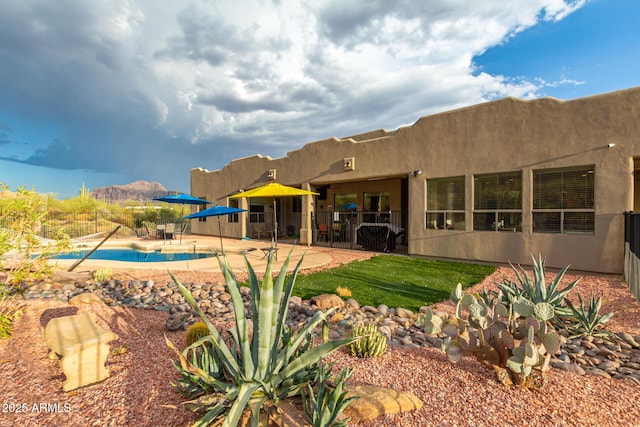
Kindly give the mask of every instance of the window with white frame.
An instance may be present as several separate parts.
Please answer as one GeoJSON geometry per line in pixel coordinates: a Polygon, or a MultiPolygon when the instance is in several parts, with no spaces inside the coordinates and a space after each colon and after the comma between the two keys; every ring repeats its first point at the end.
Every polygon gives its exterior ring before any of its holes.
{"type": "Polygon", "coordinates": [[[593,165],[561,169],[533,170],[533,232],[540,233],[573,234],[593,234],[595,229],[595,205],[594,201],[595,185],[595,169],[593,165]]]}
{"type": "Polygon", "coordinates": [[[474,176],[474,196],[473,229],[479,231],[522,231],[522,172],[507,172],[503,173],[484,174],[474,176]]]}
{"type": "Polygon", "coordinates": [[[250,204],[249,213],[249,223],[265,223],[265,206],[262,204],[250,204]]]}
{"type": "Polygon", "coordinates": [[[452,177],[427,179],[427,197],[426,228],[431,229],[454,230],[465,230],[465,176],[452,177]]]}

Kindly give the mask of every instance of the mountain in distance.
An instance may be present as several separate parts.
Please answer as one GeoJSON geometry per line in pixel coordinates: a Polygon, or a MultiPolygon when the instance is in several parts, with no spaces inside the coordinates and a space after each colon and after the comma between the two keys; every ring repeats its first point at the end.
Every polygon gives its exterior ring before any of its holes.
{"type": "Polygon", "coordinates": [[[104,187],[94,188],[91,193],[91,197],[100,200],[108,202],[132,201],[144,201],[149,200],[155,197],[160,197],[175,194],[175,191],[168,191],[161,183],[155,182],[148,182],[143,180],[139,180],[125,185],[115,185],[104,187]]]}

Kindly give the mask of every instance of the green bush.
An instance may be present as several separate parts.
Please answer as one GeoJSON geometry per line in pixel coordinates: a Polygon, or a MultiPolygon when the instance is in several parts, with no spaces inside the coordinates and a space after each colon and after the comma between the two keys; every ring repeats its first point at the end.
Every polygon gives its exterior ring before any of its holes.
{"type": "Polygon", "coordinates": [[[0,214],[3,218],[0,222],[5,228],[0,228],[0,268],[6,268],[8,272],[5,281],[5,285],[18,286],[41,278],[50,275],[52,268],[47,259],[51,255],[57,254],[67,249],[70,245],[68,236],[60,232],[53,241],[44,241],[38,237],[38,230],[46,226],[46,199],[32,191],[20,187],[16,194],[9,194],[7,185],[0,184],[0,197],[0,214]]]}
{"type": "Polygon", "coordinates": [[[5,288],[0,285],[0,338],[9,338],[12,332],[14,323],[22,312],[23,306],[16,301],[14,297],[9,296],[5,288]]]}

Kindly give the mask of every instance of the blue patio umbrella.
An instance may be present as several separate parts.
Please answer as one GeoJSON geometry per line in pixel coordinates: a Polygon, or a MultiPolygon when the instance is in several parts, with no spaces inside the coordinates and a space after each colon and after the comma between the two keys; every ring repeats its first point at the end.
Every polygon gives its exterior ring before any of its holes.
{"type": "Polygon", "coordinates": [[[340,209],[345,210],[350,210],[357,209],[357,204],[353,202],[340,206],[340,209]]]}
{"type": "MultiPolygon", "coordinates": [[[[184,206],[185,204],[194,205],[210,204],[210,202],[184,193],[178,193],[178,194],[166,196],[152,198],[152,200],[164,202],[169,203],[180,204],[184,206]]],[[[183,227],[181,225],[180,238],[180,243],[182,243],[183,227]]]]}
{"type": "Polygon", "coordinates": [[[245,212],[248,210],[244,209],[219,205],[215,205],[202,211],[183,217],[188,219],[209,217],[212,216],[218,216],[219,232],[221,247],[221,251],[224,256],[224,253],[222,237],[220,220],[220,216],[225,215],[233,214],[241,212],[245,212]]]}

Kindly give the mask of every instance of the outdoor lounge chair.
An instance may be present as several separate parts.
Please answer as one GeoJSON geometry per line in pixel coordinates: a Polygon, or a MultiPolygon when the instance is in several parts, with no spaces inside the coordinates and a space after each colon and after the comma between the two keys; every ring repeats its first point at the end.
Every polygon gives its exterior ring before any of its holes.
{"type": "Polygon", "coordinates": [[[270,230],[265,226],[268,224],[262,223],[253,223],[252,226],[252,237],[255,238],[259,239],[270,235],[270,230]]]}
{"type": "Polygon", "coordinates": [[[175,224],[173,223],[168,223],[170,224],[166,224],[165,234],[165,238],[168,239],[174,239],[175,233],[175,224]]]}

